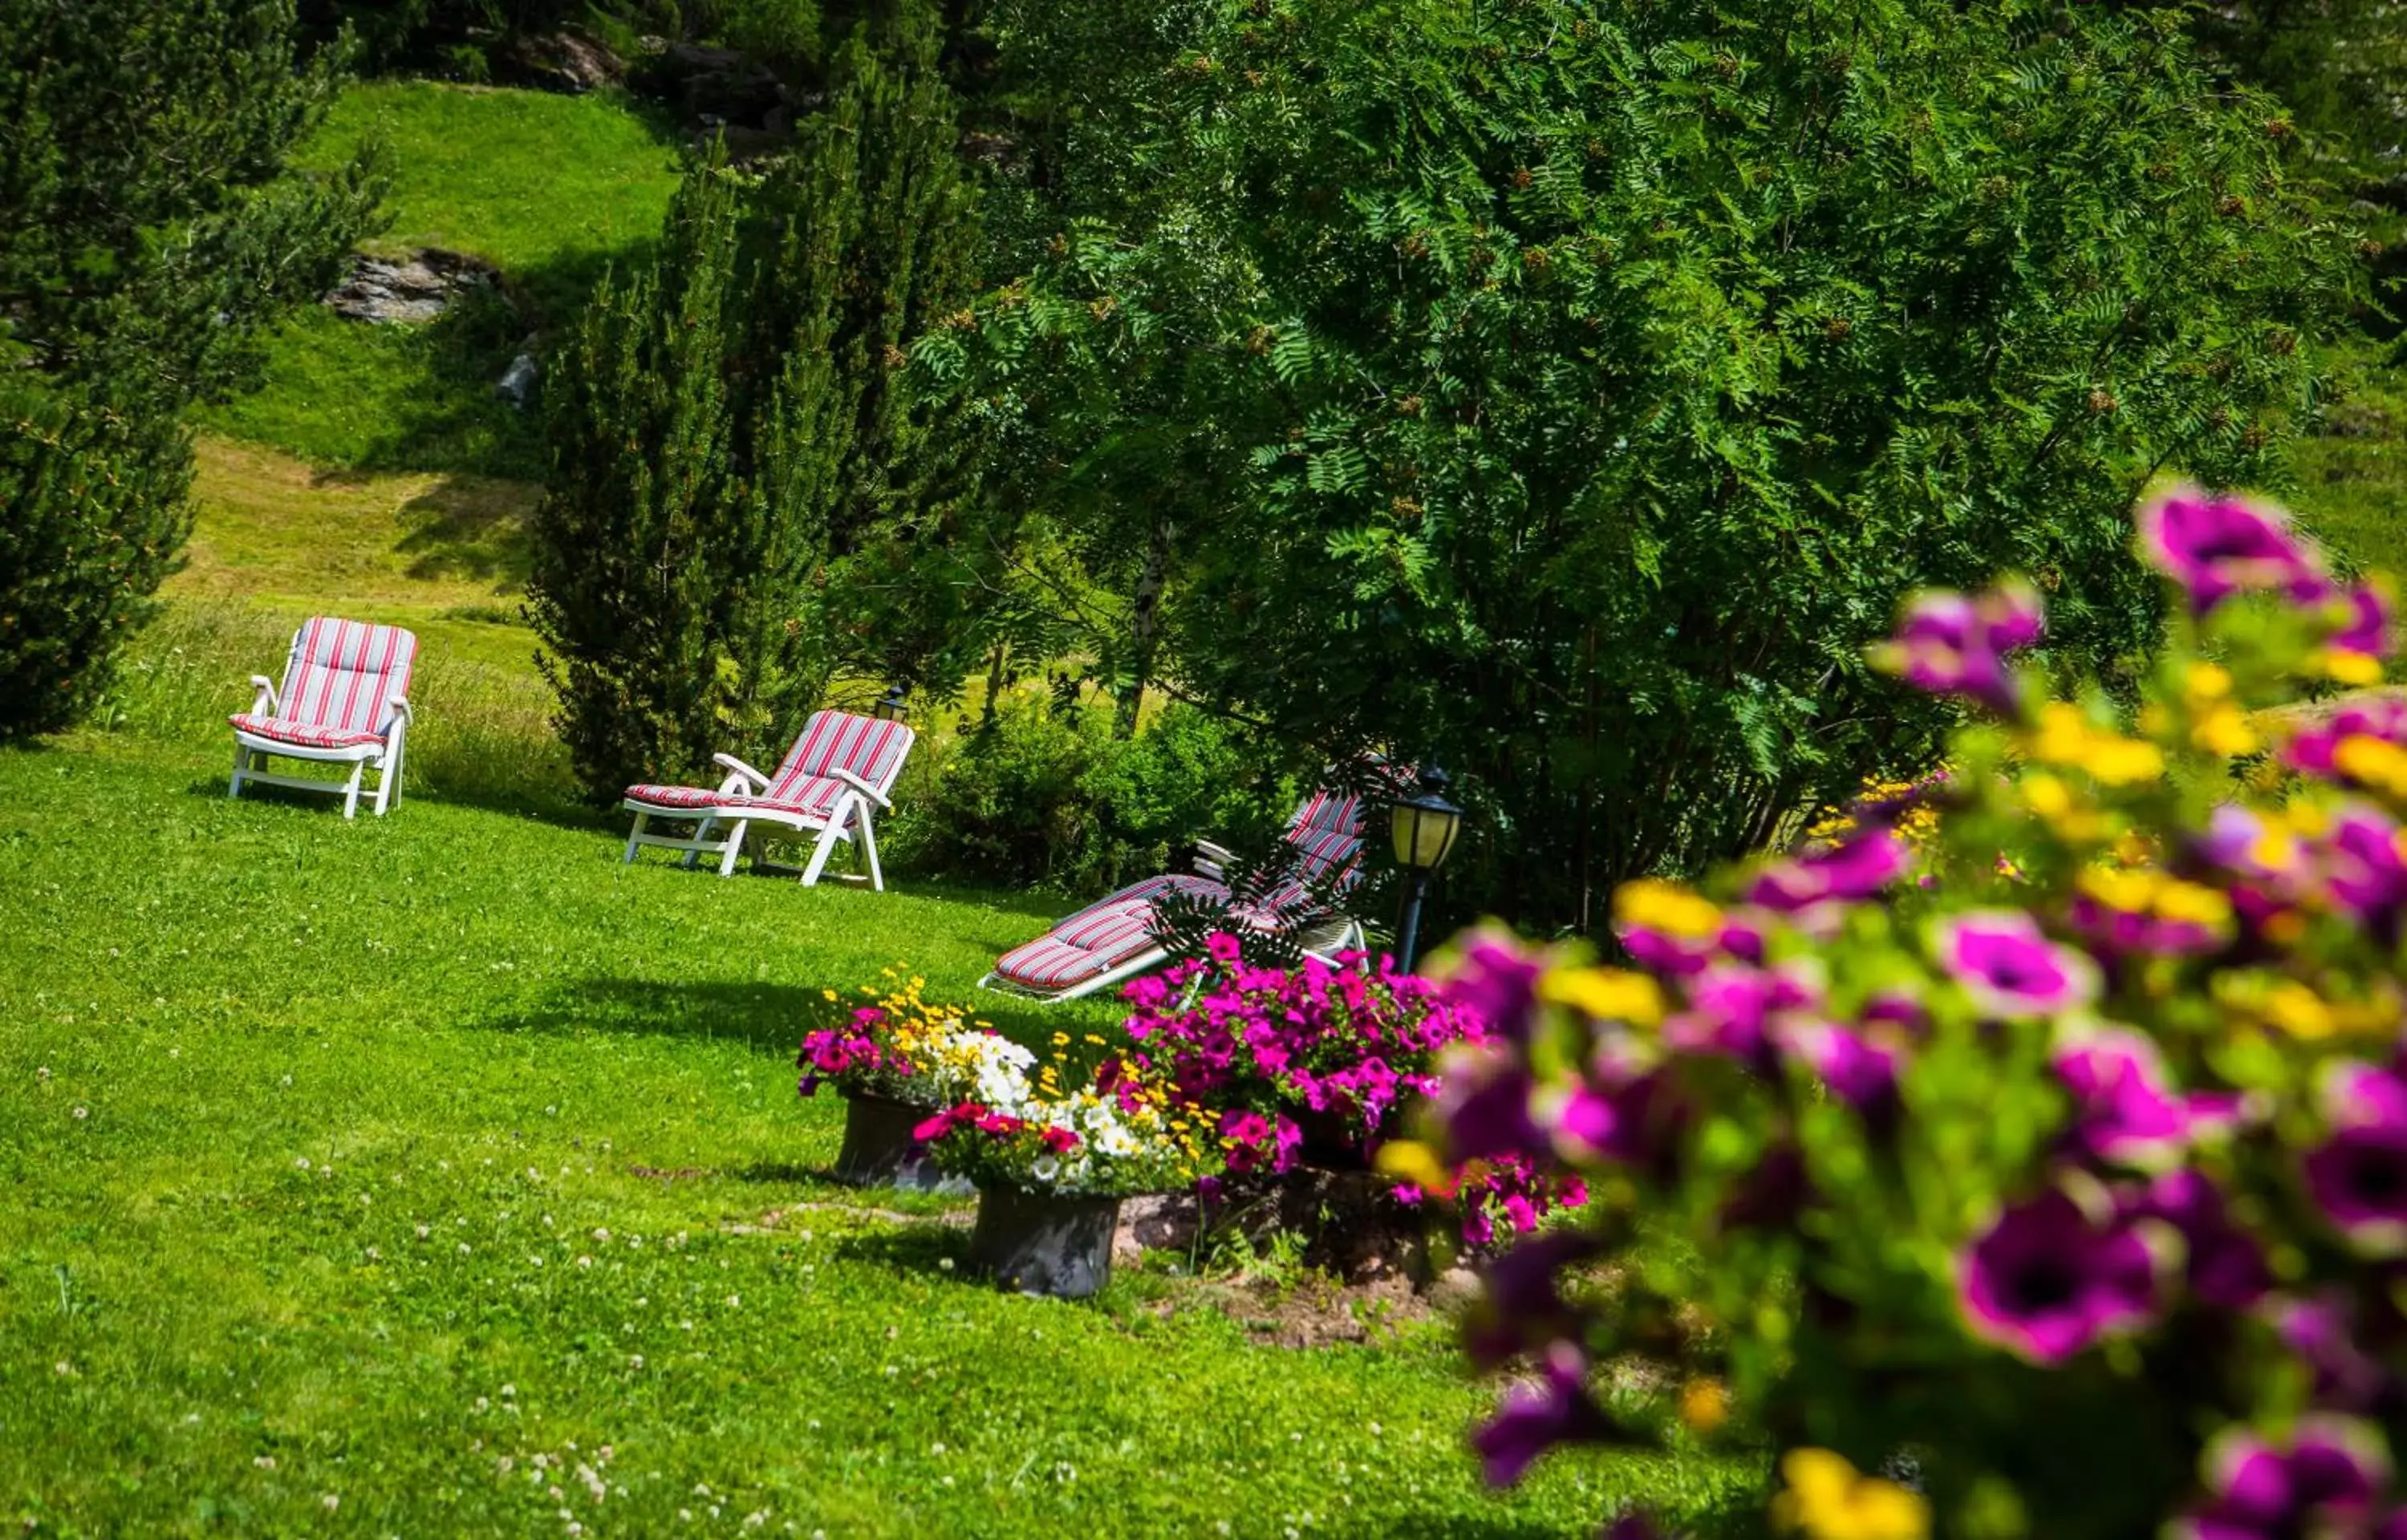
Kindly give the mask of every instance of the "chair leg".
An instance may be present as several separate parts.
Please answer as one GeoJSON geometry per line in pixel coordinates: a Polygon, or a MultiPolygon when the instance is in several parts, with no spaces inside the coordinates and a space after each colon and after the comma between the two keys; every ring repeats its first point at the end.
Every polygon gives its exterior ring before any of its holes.
{"type": "Polygon", "coordinates": [[[719,875],[723,878],[733,876],[741,850],[745,835],[748,827],[748,821],[739,820],[733,824],[727,837],[723,855],[719,868],[719,875]]]}
{"type": "Polygon", "coordinates": [[[635,860],[648,821],[648,812],[638,809],[623,855],[622,864],[631,864],[635,860]]]}
{"type": "Polygon", "coordinates": [[[374,815],[380,818],[385,815],[392,798],[394,780],[394,764],[389,759],[379,761],[378,768],[379,774],[372,807],[374,815]]]}
{"type": "MultiPolygon", "coordinates": [[[[716,817],[706,814],[696,820],[691,839],[698,845],[709,839],[716,825],[716,817]]],[[[697,867],[702,851],[698,848],[691,848],[685,853],[680,864],[683,869],[691,870],[697,867]]]]}
{"type": "Polygon", "coordinates": [[[230,799],[238,798],[245,772],[249,768],[249,749],[237,741],[235,751],[234,762],[228,795],[230,799]]]}
{"type": "Polygon", "coordinates": [[[883,891],[882,875],[874,830],[872,811],[865,805],[859,810],[859,833],[874,891],[883,891]]]}
{"type": "Polygon", "coordinates": [[[814,886],[821,875],[839,836],[840,820],[832,818],[825,826],[801,878],[801,885],[807,887],[814,886]]]}
{"type": "Polygon", "coordinates": [[[365,768],[365,759],[354,761],[354,768],[346,788],[344,817],[348,820],[354,818],[356,811],[362,782],[365,768]]]}

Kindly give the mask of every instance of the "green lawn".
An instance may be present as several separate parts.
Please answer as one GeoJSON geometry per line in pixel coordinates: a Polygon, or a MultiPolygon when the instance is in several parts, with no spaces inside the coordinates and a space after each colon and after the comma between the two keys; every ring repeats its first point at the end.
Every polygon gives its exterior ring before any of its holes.
{"type": "Polygon", "coordinates": [[[2407,581],[2407,372],[2387,360],[2394,346],[2363,342],[2347,351],[2343,398],[2330,413],[2326,432],[2301,440],[2294,453],[2299,489],[2294,503],[2300,517],[2345,556],[2368,568],[2385,570],[2407,581]]]}
{"type": "MultiPolygon", "coordinates": [[[[978,894],[854,890],[619,866],[614,836],[417,796],[388,820],[344,824],[322,801],[224,799],[219,754],[197,745],[90,733],[56,749],[0,753],[0,1510],[37,1534],[394,1534],[1216,1535],[1574,1537],[1629,1494],[1696,1512],[1736,1476],[1722,1467],[1598,1453],[1561,1458],[1503,1503],[1480,1490],[1460,1438],[1485,1403],[1433,1327],[1384,1345],[1297,1350],[1263,1346],[1184,1281],[1147,1269],[1085,1306],[1004,1297],[965,1275],[962,1231],[917,1203],[828,1185],[839,1109],[795,1098],[790,1059],[806,1000],[898,964],[927,975],[932,997],[963,999],[993,954],[1039,928],[1048,906],[978,894]]],[[[1100,1005],[1064,1017],[999,1002],[992,1018],[1018,1033],[1110,1019],[1100,1005]]]]}
{"type": "Polygon", "coordinates": [[[500,266],[506,296],[463,302],[439,321],[420,327],[349,322],[318,306],[300,312],[270,339],[266,389],[204,414],[211,430],[283,449],[320,466],[388,471],[464,471],[533,478],[542,474],[541,441],[532,418],[495,398],[491,387],[531,336],[549,336],[567,324],[606,264],[638,259],[655,239],[678,177],[679,150],[667,126],[630,98],[613,92],[580,97],[413,81],[374,81],[351,86],[299,160],[304,168],[337,165],[373,134],[386,143],[395,181],[387,206],[393,224],[371,247],[397,255],[434,246],[483,258],[500,266]]]}

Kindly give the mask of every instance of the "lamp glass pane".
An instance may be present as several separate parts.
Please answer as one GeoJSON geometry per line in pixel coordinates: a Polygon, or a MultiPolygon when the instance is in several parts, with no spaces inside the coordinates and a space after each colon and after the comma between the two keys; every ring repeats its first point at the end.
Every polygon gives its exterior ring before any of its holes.
{"type": "Polygon", "coordinates": [[[1400,802],[1391,809],[1391,838],[1393,850],[1398,862],[1409,869],[1415,865],[1417,810],[1400,802]]]}
{"type": "Polygon", "coordinates": [[[1434,869],[1443,863],[1450,850],[1460,823],[1460,814],[1452,811],[1417,810],[1413,866],[1419,869],[1434,869]]]}

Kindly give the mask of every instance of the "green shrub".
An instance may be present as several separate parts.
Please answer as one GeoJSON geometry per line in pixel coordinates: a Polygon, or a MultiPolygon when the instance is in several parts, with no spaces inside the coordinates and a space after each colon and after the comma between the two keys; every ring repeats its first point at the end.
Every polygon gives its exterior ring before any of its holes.
{"type": "Polygon", "coordinates": [[[1268,773],[1247,742],[1218,718],[1175,704],[1133,740],[1113,736],[1114,709],[1101,704],[1063,704],[1027,695],[1005,702],[990,727],[964,737],[928,767],[919,790],[901,806],[892,839],[898,863],[922,871],[997,884],[1054,886],[1090,897],[1165,869],[1182,846],[1203,838],[1236,848],[1265,842],[1292,808],[1294,782],[1268,773]]]}

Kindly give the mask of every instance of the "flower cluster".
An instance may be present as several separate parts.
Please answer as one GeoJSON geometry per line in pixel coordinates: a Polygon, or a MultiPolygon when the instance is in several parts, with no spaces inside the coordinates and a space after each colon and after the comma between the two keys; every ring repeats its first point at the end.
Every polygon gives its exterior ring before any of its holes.
{"type": "MultiPolygon", "coordinates": [[[[1359,1166],[1398,1130],[1403,1110],[1434,1090],[1436,1056],[1451,1045],[1481,1040],[1487,1029],[1477,1013],[1447,999],[1429,982],[1395,969],[1392,960],[1347,952],[1332,966],[1309,957],[1294,969],[1248,966],[1232,936],[1215,935],[1206,943],[1206,955],[1131,983],[1123,993],[1132,1010],[1123,1027],[1132,1044],[1104,1061],[1100,1082],[1124,1098],[1148,1081],[1161,1081],[1182,1118],[1210,1128],[1223,1176],[1285,1173],[1301,1162],[1359,1166]]],[[[1435,1187],[1462,1209],[1466,1240],[1486,1242],[1499,1219],[1526,1233],[1550,1207],[1584,1201],[1583,1182],[1522,1154],[1507,1151],[1465,1162],[1435,1187]]],[[[1424,1188],[1406,1184],[1398,1195],[1417,1202],[1424,1188]]]]}
{"type": "Polygon", "coordinates": [[[980,1087],[976,1095],[946,1107],[916,1126],[914,1134],[944,1169],[980,1182],[1075,1194],[1120,1195],[1190,1188],[1208,1170],[1212,1157],[1195,1123],[1179,1114],[1160,1082],[1120,1072],[1107,1092],[1098,1081],[1075,1090],[1061,1087],[1052,1064],[1033,1079],[1023,1072],[1035,1057],[1021,1049],[1021,1073],[980,1087]]]}
{"type": "Polygon", "coordinates": [[[832,1081],[846,1094],[869,1094],[925,1106],[937,1106],[965,1097],[995,1096],[1019,1082],[1034,1055],[958,1008],[934,1004],[924,999],[925,980],[887,969],[885,986],[858,986],[867,1003],[847,1009],[836,990],[822,991],[823,1003],[837,1019],[805,1033],[797,1065],[803,1072],[798,1090],[805,1096],[813,1096],[821,1081],[832,1081]]]}
{"type": "Polygon", "coordinates": [[[1880,662],[1924,688],[1957,694],[1987,712],[1955,736],[1948,775],[1910,798],[1937,822],[1922,850],[1899,837],[1894,800],[1851,819],[1834,841],[1732,871],[1705,891],[1649,881],[1617,895],[1616,926],[1634,971],[1483,933],[1460,945],[1448,990],[1494,1031],[1448,1053],[1428,1123],[1433,1151],[1391,1152],[1392,1168],[1510,1154],[1568,1162],[1607,1194],[1582,1229],[1554,1229],[1498,1259],[1470,1328],[1475,1357],[1532,1365],[1479,1438],[1491,1476],[1510,1478],[1550,1445],[1668,1429],[1677,1417],[1597,1393],[1597,1372],[1637,1293],[1685,1306],[1715,1321],[1736,1420],[1791,1445],[1774,1517],[1808,1533],[2262,1536],[2316,1533],[2407,1537],[2392,1455],[2407,1426],[2407,1013],[2400,949],[2407,911],[2407,709],[2380,696],[2285,715],[2302,686],[2374,680],[2392,643],[2388,588],[2341,583],[2275,508],[2180,487],[2141,509],[2139,550],[2183,599],[2133,711],[2099,695],[2059,699],[2010,654],[2044,635],[2030,589],[1915,599],[1880,662]],[[1680,1232],[1678,1258],[1631,1267],[1611,1315],[1582,1293],[1586,1271],[1631,1212],[1680,1232]],[[1853,1474],[1912,1448],[1921,1495],[1853,1474]]]}

